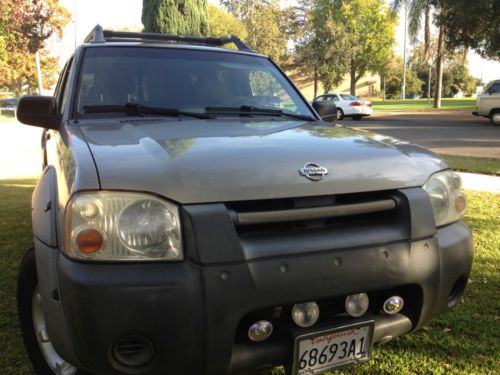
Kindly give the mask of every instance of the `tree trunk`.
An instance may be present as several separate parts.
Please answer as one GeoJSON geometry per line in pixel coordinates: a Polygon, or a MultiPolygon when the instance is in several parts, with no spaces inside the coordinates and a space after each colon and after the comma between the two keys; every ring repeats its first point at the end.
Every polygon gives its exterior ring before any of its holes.
{"type": "Polygon", "coordinates": [[[383,100],[385,103],[386,97],[386,77],[384,73],[383,80],[383,100]]]}
{"type": "Polygon", "coordinates": [[[350,77],[350,94],[354,96],[356,96],[356,68],[353,60],[351,60],[350,77]]]}
{"type": "Polygon", "coordinates": [[[316,65],[314,68],[314,98],[318,97],[317,96],[318,88],[318,73],[316,65]]]}
{"type": "Polygon", "coordinates": [[[427,5],[425,9],[424,17],[425,21],[424,26],[424,51],[425,59],[429,58],[428,57],[430,46],[430,5],[428,2],[427,5]]]}
{"type": "Polygon", "coordinates": [[[468,66],[468,56],[469,48],[468,46],[464,46],[463,56],[463,60],[462,63],[464,66],[468,66]]]}
{"type": "Polygon", "coordinates": [[[35,59],[37,75],[38,90],[38,94],[41,95],[43,95],[43,86],[41,68],[40,59],[38,49],[35,53],[35,59]]]}
{"type": "Polygon", "coordinates": [[[442,26],[439,28],[438,47],[436,63],[436,78],[435,89],[434,104],[434,108],[441,108],[442,81],[443,75],[444,51],[444,31],[442,26]]]}

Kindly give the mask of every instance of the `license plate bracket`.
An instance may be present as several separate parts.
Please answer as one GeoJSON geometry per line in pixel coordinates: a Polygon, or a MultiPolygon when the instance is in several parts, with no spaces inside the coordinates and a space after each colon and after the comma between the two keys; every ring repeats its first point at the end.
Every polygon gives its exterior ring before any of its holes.
{"type": "Polygon", "coordinates": [[[350,324],[346,324],[329,329],[313,332],[295,337],[294,352],[292,370],[292,375],[300,375],[319,374],[334,369],[364,362],[371,358],[373,343],[374,320],[350,324]]]}

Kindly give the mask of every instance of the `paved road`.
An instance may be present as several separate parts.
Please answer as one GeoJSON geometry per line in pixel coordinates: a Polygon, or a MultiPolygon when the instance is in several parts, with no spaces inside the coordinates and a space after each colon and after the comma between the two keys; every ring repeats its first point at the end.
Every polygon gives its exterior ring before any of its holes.
{"type": "Polygon", "coordinates": [[[422,112],[406,113],[396,113],[392,112],[378,113],[371,117],[358,121],[354,121],[348,118],[338,122],[344,125],[359,128],[390,136],[415,143],[431,149],[439,153],[448,154],[500,158],[500,126],[492,126],[488,119],[474,116],[466,112],[445,112],[435,113],[422,112]]]}

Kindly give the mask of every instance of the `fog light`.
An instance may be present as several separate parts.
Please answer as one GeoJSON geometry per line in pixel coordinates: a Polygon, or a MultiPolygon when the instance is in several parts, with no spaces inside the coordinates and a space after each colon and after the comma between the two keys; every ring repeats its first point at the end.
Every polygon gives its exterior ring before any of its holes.
{"type": "Polygon", "coordinates": [[[273,326],[271,322],[265,320],[261,320],[251,325],[248,331],[248,337],[253,341],[258,342],[266,340],[272,333],[273,331],[273,326]]]}
{"type": "Polygon", "coordinates": [[[316,302],[306,302],[308,303],[295,304],[292,310],[292,318],[295,323],[299,326],[305,328],[310,327],[315,324],[318,320],[320,311],[319,312],[319,307],[316,302]]]}
{"type": "Polygon", "coordinates": [[[348,296],[345,301],[345,307],[346,311],[350,316],[355,317],[359,317],[365,314],[368,309],[369,305],[369,296],[365,293],[359,293],[352,295],[348,296]]]}
{"type": "Polygon", "coordinates": [[[385,301],[383,305],[383,309],[386,314],[393,315],[401,311],[404,305],[404,299],[398,296],[392,296],[385,301]]]}

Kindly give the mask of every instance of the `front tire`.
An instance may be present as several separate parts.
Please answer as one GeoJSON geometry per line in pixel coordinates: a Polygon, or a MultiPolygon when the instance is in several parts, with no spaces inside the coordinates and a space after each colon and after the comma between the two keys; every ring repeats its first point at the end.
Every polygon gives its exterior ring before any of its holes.
{"type": "Polygon", "coordinates": [[[59,356],[53,347],[45,327],[45,318],[43,313],[41,295],[38,288],[38,282],[34,249],[30,248],[22,260],[18,276],[17,295],[18,314],[19,318],[22,336],[26,350],[36,374],[39,375],[84,375],[75,367],[70,364],[59,356]]]}
{"type": "Polygon", "coordinates": [[[337,110],[337,120],[342,120],[344,117],[344,113],[342,109],[338,107],[337,110]]]}
{"type": "Polygon", "coordinates": [[[490,115],[490,121],[492,125],[499,126],[500,124],[500,110],[494,110],[496,111],[492,111],[492,112],[490,115]]]}

